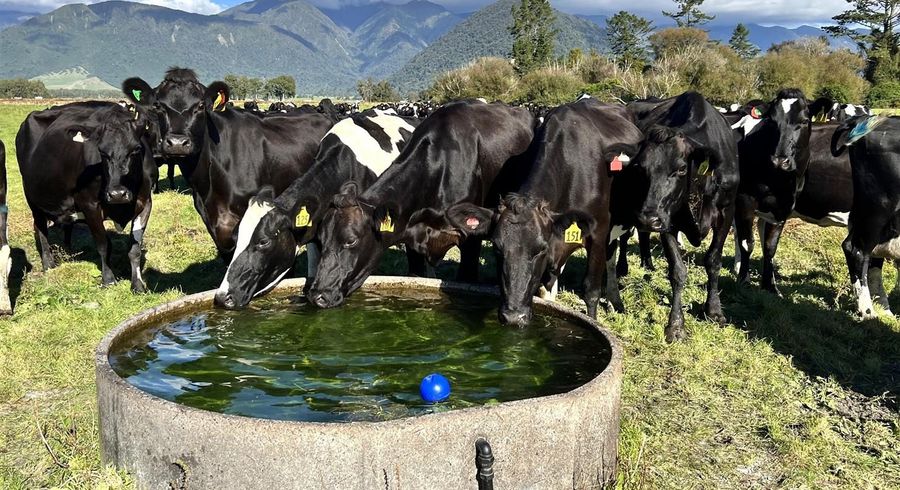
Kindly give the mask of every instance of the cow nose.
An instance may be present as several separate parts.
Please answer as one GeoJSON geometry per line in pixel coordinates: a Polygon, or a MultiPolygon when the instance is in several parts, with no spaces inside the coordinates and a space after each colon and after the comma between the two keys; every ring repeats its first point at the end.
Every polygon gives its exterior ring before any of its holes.
{"type": "Polygon", "coordinates": [[[530,321],[530,311],[521,311],[505,308],[501,308],[500,313],[500,320],[502,324],[510,325],[518,327],[525,327],[530,321]]]}
{"type": "Polygon", "coordinates": [[[191,143],[190,139],[186,136],[182,135],[168,135],[165,140],[166,147],[169,151],[173,151],[178,153],[190,151],[191,147],[191,143]]]}
{"type": "Polygon", "coordinates": [[[777,168],[782,170],[787,171],[791,170],[791,162],[789,158],[785,157],[774,157],[773,162],[777,168]]]}
{"type": "Polygon", "coordinates": [[[124,203],[129,202],[131,197],[131,193],[125,188],[117,188],[113,189],[109,189],[107,192],[107,200],[111,203],[124,203]]]}
{"type": "Polygon", "coordinates": [[[229,292],[218,291],[214,298],[214,303],[216,306],[221,307],[228,309],[235,309],[235,304],[233,296],[229,292]]]}
{"type": "Polygon", "coordinates": [[[658,232],[663,230],[663,224],[661,219],[657,216],[651,216],[645,220],[645,224],[647,228],[651,231],[658,232]]]}
{"type": "Polygon", "coordinates": [[[340,305],[343,300],[342,294],[338,293],[319,293],[313,295],[313,303],[317,306],[324,309],[327,308],[331,308],[340,305]]]}

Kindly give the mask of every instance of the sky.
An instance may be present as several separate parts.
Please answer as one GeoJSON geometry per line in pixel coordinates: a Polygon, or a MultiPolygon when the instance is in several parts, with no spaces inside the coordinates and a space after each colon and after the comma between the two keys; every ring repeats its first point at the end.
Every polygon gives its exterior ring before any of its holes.
{"type": "MultiPolygon", "coordinates": [[[[714,22],[733,23],[739,22],[783,25],[792,27],[801,24],[820,25],[830,23],[830,18],[848,7],[847,0],[707,0],[703,6],[704,12],[718,16],[714,22]]],[[[550,0],[554,7],[568,13],[589,14],[607,14],[627,10],[658,21],[662,9],[673,10],[674,3],[670,0],[642,0],[638,2],[631,0],[550,0]]],[[[159,5],[202,14],[212,14],[242,2],[244,0],[132,0],[150,4],[159,5]]],[[[68,3],[95,3],[100,0],[68,0],[0,0],[0,10],[13,10],[46,12],[68,3]]],[[[470,12],[496,0],[430,0],[456,12],[470,12]]],[[[326,7],[335,7],[341,5],[356,5],[377,0],[306,0],[316,5],[326,7]]],[[[408,0],[388,0],[392,3],[404,3],[408,0]]]]}

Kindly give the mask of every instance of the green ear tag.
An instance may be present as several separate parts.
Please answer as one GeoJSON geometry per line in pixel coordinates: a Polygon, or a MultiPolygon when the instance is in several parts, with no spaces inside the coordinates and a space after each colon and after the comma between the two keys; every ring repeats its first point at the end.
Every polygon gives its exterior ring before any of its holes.
{"type": "Polygon", "coordinates": [[[143,91],[138,89],[134,89],[133,88],[132,93],[136,101],[140,102],[141,100],[142,92],[143,91]]]}
{"type": "Polygon", "coordinates": [[[700,165],[698,170],[698,174],[704,176],[709,174],[710,172],[709,164],[709,160],[707,157],[707,159],[703,161],[700,165]]]}
{"type": "Polygon", "coordinates": [[[295,223],[295,227],[300,228],[306,227],[310,226],[310,216],[305,206],[302,206],[296,218],[295,223]]]}
{"type": "Polygon", "coordinates": [[[574,221],[564,232],[564,242],[572,244],[582,244],[582,234],[581,230],[578,226],[574,221]]]}

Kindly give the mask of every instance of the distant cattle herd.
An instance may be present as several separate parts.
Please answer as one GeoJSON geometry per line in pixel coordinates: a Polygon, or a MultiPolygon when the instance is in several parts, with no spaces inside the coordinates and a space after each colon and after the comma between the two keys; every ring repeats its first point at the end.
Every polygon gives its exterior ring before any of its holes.
{"type": "MultiPolygon", "coordinates": [[[[697,247],[710,236],[703,262],[708,278],[704,312],[712,321],[725,321],[718,286],[726,237],[734,229],[737,276],[747,283],[756,218],[763,247],[762,287],[778,295],[774,257],[785,222],[793,216],[823,226],[849,226],[849,235],[843,244],[860,316],[874,316],[873,300],[889,311],[880,273],[884,259],[900,260],[900,118],[872,116],[866,108],[823,99],[809,101],[799,89],[783,89],[772,101],[752,101],[718,109],[696,92],[620,105],[603,103],[588,96],[557,107],[514,106],[477,99],[437,105],[429,103],[388,103],[361,111],[358,106],[324,100],[314,106],[275,101],[264,112],[255,101],[235,108],[222,81],[203,85],[191,70],[174,68],[156,88],[136,77],[122,83],[127,102],[78,102],[31,113],[22,124],[15,142],[26,200],[32,212],[37,246],[44,270],[55,266],[48,239],[48,225],[61,225],[68,245],[75,221],[87,223],[100,254],[103,284],[117,280],[108,265],[110,250],[104,220],[130,230],[131,287],[137,293],[147,289],[141,274],[143,243],[160,166],[178,167],[191,189],[194,204],[228,269],[214,298],[218,306],[240,309],[290,274],[301,246],[306,246],[308,262],[306,297],[318,307],[337,307],[373,273],[387,248],[397,246],[406,251],[410,274],[426,276],[453,246],[461,250],[458,280],[477,281],[482,241],[490,240],[497,255],[501,298],[499,314],[502,323],[525,326],[530,320],[533,295],[554,296],[568,257],[581,246],[588,250],[583,300],[591,317],[601,304],[624,312],[617,277],[627,273],[625,242],[637,229],[643,267],[651,267],[649,233],[658,233],[668,265],[673,297],[665,334],[669,342],[685,337],[682,294],[687,278],[680,237],[697,247]]],[[[6,280],[10,269],[4,164],[0,209],[0,313],[11,313],[6,280]]]]}

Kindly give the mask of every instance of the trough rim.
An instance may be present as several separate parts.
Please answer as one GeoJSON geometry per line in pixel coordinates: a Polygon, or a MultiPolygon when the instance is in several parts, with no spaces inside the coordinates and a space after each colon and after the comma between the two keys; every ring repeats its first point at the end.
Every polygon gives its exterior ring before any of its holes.
{"type": "MultiPolygon", "coordinates": [[[[138,329],[147,320],[190,306],[194,306],[206,302],[212,303],[216,290],[210,290],[178,298],[138,312],[119,324],[103,337],[95,351],[96,377],[113,382],[111,388],[119,390],[121,395],[151,404],[154,410],[177,411],[191,417],[262,426],[316,429],[320,431],[343,430],[350,427],[366,430],[389,430],[424,418],[449,420],[453,417],[466,417],[475,412],[500,414],[522,405],[574,399],[580,396],[582,391],[596,389],[603,390],[603,386],[613,386],[616,382],[615,375],[621,376],[623,359],[622,349],[617,338],[601,323],[574,309],[535,296],[534,303],[553,312],[564,315],[598,331],[610,345],[610,359],[603,371],[586,383],[569,391],[562,393],[505,402],[489,406],[478,406],[380,421],[321,422],[270,419],[217,412],[196,408],[170,401],[144,391],[132,385],[116,373],[110,364],[108,354],[113,341],[127,332],[138,329]]],[[[495,286],[479,285],[437,279],[395,276],[370,276],[360,289],[388,289],[392,286],[423,286],[437,291],[488,294],[499,297],[499,288],[495,286]]],[[[288,290],[301,291],[306,282],[306,278],[296,278],[283,281],[269,293],[276,293],[288,290]]]]}

